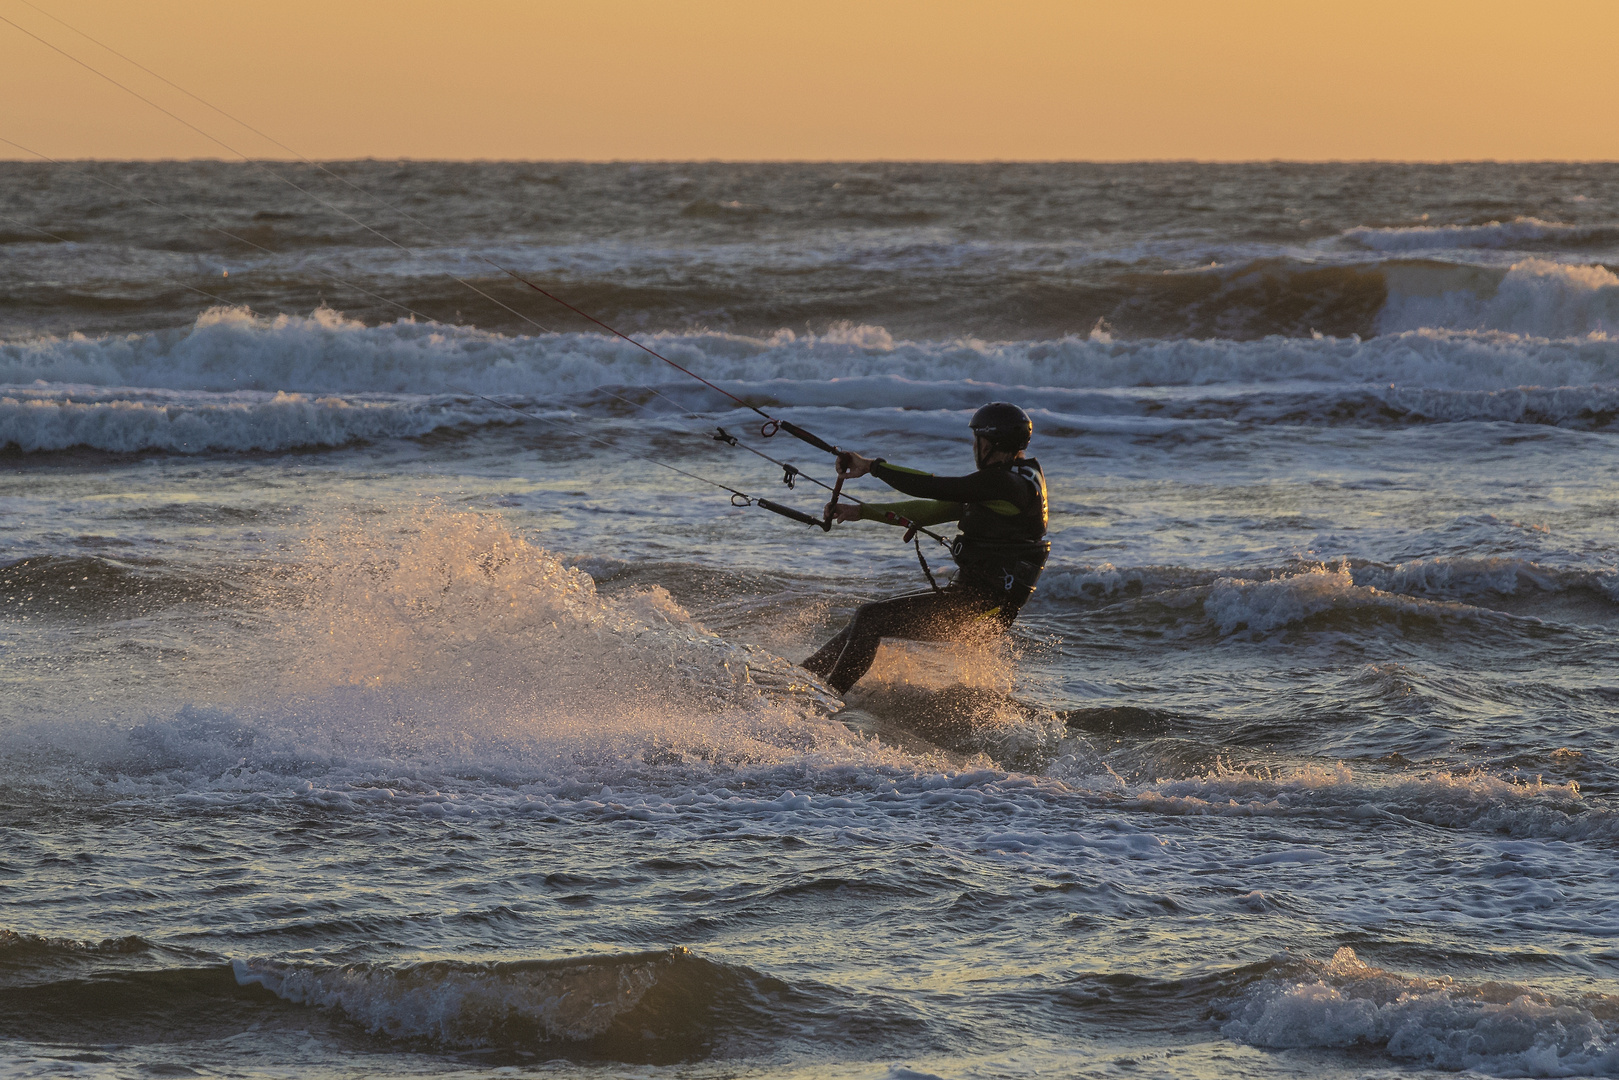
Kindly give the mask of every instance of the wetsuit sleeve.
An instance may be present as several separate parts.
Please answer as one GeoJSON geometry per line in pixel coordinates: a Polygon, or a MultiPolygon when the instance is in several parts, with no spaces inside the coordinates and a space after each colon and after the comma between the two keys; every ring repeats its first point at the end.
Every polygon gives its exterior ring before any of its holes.
{"type": "Polygon", "coordinates": [[[963,504],[938,500],[915,500],[911,501],[884,503],[866,503],[861,505],[861,519],[879,521],[896,525],[904,524],[899,518],[907,519],[911,524],[927,526],[959,520],[964,510],[963,504]]]}
{"type": "Polygon", "coordinates": [[[872,465],[871,474],[902,493],[922,499],[964,503],[993,503],[998,501],[1010,504],[1012,513],[1026,500],[1026,485],[1006,467],[982,470],[961,477],[940,477],[910,469],[891,465],[880,459],[872,465]]]}

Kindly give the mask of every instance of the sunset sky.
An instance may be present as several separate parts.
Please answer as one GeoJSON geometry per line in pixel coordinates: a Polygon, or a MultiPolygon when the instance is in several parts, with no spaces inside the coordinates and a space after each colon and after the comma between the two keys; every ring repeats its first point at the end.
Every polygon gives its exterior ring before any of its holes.
{"type": "MultiPolygon", "coordinates": [[[[507,0],[325,0],[32,0],[0,0],[0,13],[254,156],[287,156],[73,33],[37,10],[50,12],[312,157],[595,159],[1405,159],[1619,159],[1619,81],[1614,78],[1619,5],[1611,0],[1414,0],[1347,3],[1155,0],[1125,3],[922,0],[581,0],[577,3],[507,0]]],[[[57,158],[233,157],[5,22],[0,26],[0,135],[57,158]]],[[[29,158],[0,143],[0,157],[29,158]]]]}

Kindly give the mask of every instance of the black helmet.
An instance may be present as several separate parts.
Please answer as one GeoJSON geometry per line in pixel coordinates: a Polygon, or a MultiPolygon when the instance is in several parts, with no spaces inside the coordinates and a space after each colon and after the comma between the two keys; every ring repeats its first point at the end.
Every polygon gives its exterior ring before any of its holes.
{"type": "Polygon", "coordinates": [[[975,412],[969,425],[975,434],[987,438],[994,450],[1019,451],[1028,447],[1032,434],[1032,422],[1024,410],[1013,404],[1002,402],[993,402],[985,405],[975,412]]]}

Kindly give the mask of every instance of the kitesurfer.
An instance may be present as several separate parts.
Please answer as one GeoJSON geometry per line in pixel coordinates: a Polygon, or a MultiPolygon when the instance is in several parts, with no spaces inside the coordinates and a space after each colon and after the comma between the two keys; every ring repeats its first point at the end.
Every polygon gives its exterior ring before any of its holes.
{"type": "Polygon", "coordinates": [[[836,521],[875,520],[908,528],[957,521],[960,531],[950,550],[960,570],[946,587],[866,604],[857,609],[847,627],[801,665],[843,694],[870,668],[882,637],[932,641],[960,639],[1007,629],[1031,594],[1049,554],[1047,489],[1040,465],[1024,455],[1032,435],[1032,421],[1019,406],[997,401],[981,407],[970,420],[977,471],[965,476],[941,477],[843,451],[838,458],[839,478],[852,479],[869,473],[915,501],[829,505],[827,511],[836,521]]]}

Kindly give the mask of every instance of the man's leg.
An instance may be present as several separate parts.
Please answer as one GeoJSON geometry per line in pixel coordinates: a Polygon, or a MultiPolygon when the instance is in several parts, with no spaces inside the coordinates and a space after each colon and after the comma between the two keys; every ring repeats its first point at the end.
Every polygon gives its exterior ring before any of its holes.
{"type": "Polygon", "coordinates": [[[1002,623],[986,616],[998,603],[994,597],[978,590],[952,587],[940,592],[916,593],[860,606],[846,628],[801,665],[820,677],[841,694],[847,691],[871,666],[882,638],[891,637],[934,641],[955,638],[979,623],[1000,630],[1002,623]]]}

